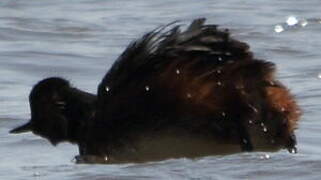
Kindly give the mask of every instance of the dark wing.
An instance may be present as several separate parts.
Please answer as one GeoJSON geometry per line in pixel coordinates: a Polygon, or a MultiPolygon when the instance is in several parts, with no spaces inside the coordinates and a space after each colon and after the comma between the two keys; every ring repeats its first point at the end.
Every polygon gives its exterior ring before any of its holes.
{"type": "Polygon", "coordinates": [[[205,64],[210,69],[219,65],[225,64],[231,61],[240,61],[252,59],[252,53],[248,51],[249,47],[246,43],[240,42],[229,37],[229,32],[226,30],[223,31],[218,29],[216,25],[204,25],[205,19],[198,19],[193,21],[189,27],[185,30],[182,30],[182,27],[175,22],[158,28],[146,34],[141,38],[131,43],[120,57],[116,61],[104,78],[101,84],[105,87],[108,86],[108,89],[117,91],[125,86],[125,88],[128,81],[139,81],[145,78],[150,78],[149,75],[155,72],[163,71],[167,68],[169,64],[190,62],[197,59],[192,59],[193,56],[198,56],[198,60],[205,64]]]}
{"type": "MultiPolygon", "coordinates": [[[[160,27],[146,34],[140,39],[130,44],[124,52],[117,60],[103,79],[98,89],[99,103],[104,112],[111,102],[113,107],[109,114],[114,113],[117,103],[122,109],[131,109],[130,101],[136,103],[135,97],[139,97],[142,92],[156,89],[162,89],[172,91],[171,95],[177,97],[181,96],[190,97],[192,92],[187,92],[188,89],[203,89],[203,94],[198,92],[199,96],[206,97],[206,92],[210,92],[213,86],[222,83],[217,80],[215,74],[222,72],[222,68],[234,62],[244,62],[253,60],[252,55],[247,44],[233,39],[229,35],[229,31],[218,29],[216,25],[204,25],[205,19],[197,19],[192,22],[190,26],[184,30],[182,26],[175,23],[160,27]],[[130,106],[125,108],[122,104],[130,106]]],[[[108,112],[103,113],[108,115],[108,112]]]]}
{"type": "MultiPolygon", "coordinates": [[[[146,119],[155,119],[155,117],[164,117],[158,119],[173,119],[184,116],[182,112],[192,110],[194,117],[201,117],[199,114],[206,116],[211,113],[220,111],[222,106],[224,94],[224,90],[216,87],[228,82],[228,79],[219,80],[225,72],[224,68],[233,68],[236,70],[231,72],[237,72],[238,67],[243,67],[241,63],[258,63],[254,60],[247,44],[231,38],[228,31],[218,29],[216,25],[204,25],[205,19],[196,19],[184,30],[182,26],[174,23],[158,28],[146,34],[141,38],[131,43],[107,73],[100,84],[98,90],[97,126],[102,127],[102,132],[108,126],[115,126],[117,123],[124,131],[126,125],[130,129],[134,129],[138,126],[147,122],[136,122],[146,119]],[[235,65],[230,67],[234,63],[235,65]]],[[[113,135],[121,130],[115,128],[113,135]]],[[[264,63],[258,66],[265,66],[264,63]]],[[[228,77],[227,73],[223,77],[228,77]]]]}

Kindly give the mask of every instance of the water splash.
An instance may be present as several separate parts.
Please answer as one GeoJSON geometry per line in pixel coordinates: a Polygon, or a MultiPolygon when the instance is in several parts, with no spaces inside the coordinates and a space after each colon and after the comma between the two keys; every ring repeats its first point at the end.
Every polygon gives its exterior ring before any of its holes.
{"type": "Polygon", "coordinates": [[[280,33],[284,31],[284,29],[282,25],[277,25],[274,27],[274,31],[277,33],[280,33]]]}
{"type": "Polygon", "coordinates": [[[310,25],[317,25],[321,24],[321,18],[299,18],[295,16],[289,16],[284,23],[281,23],[274,26],[274,32],[279,33],[286,31],[292,30],[295,29],[302,28],[306,27],[310,25]]]}
{"type": "Polygon", "coordinates": [[[307,20],[303,19],[302,21],[301,19],[300,25],[303,27],[307,26],[309,24],[307,20]]]}
{"type": "Polygon", "coordinates": [[[298,21],[297,17],[293,16],[289,16],[286,21],[287,25],[289,26],[293,26],[298,24],[299,20],[298,21]]]}

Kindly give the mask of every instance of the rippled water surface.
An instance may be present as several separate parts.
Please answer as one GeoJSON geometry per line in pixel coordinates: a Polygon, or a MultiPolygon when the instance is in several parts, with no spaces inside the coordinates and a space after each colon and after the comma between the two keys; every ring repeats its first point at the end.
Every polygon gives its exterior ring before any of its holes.
{"type": "Polygon", "coordinates": [[[0,179],[90,179],[94,180],[111,179],[119,180],[132,179],[296,179],[320,179],[321,175],[321,123],[320,119],[321,95],[321,47],[320,0],[299,1],[283,0],[260,1],[228,0],[224,1],[212,0],[197,1],[193,0],[149,0],[120,0],[116,1],[98,0],[0,0],[0,168],[0,179]],[[26,121],[30,117],[28,95],[33,85],[41,79],[51,76],[60,76],[70,80],[76,87],[95,93],[97,85],[114,60],[130,41],[155,27],[178,19],[188,21],[198,17],[208,17],[208,22],[219,24],[223,27],[231,29],[235,37],[249,43],[257,57],[269,60],[277,64],[279,77],[295,94],[304,112],[297,131],[299,154],[290,154],[285,151],[269,153],[243,153],[221,156],[214,156],[195,159],[173,159],[165,161],[140,164],[102,165],[75,165],[72,161],[73,156],[77,154],[77,147],[69,144],[61,144],[56,147],[51,146],[47,141],[30,133],[19,135],[9,135],[7,131],[26,121]]]}

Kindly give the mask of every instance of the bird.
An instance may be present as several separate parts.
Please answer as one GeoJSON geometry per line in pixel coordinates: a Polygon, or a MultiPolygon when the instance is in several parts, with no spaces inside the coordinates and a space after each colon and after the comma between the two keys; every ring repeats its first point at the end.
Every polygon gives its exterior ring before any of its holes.
{"type": "Polygon", "coordinates": [[[119,56],[98,85],[97,94],[92,94],[73,87],[65,79],[58,77],[51,77],[38,82],[31,91],[29,98],[31,110],[31,120],[26,124],[11,130],[11,134],[30,131],[47,139],[54,145],[65,141],[79,145],[79,155],[75,157],[78,163],[107,163],[140,162],[182,157],[198,157],[220,153],[263,151],[286,149],[292,153],[297,153],[295,131],[302,112],[290,90],[275,77],[276,67],[274,63],[264,60],[255,58],[248,44],[232,38],[228,29],[220,29],[217,24],[205,24],[206,18],[199,18],[194,20],[186,27],[176,21],[156,28],[130,43],[123,53],[119,56]]]}

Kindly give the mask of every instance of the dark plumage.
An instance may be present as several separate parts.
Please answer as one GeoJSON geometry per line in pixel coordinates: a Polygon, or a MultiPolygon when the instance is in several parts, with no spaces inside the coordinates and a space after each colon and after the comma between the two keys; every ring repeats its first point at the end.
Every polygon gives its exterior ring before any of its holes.
{"type": "Polygon", "coordinates": [[[63,79],[54,77],[42,80],[36,85],[34,87],[31,92],[29,97],[31,112],[31,120],[27,124],[9,131],[12,133],[18,133],[30,131],[47,139],[53,144],[55,145],[60,142],[67,141],[79,144],[86,138],[86,133],[88,128],[92,122],[92,118],[94,117],[96,108],[95,109],[96,96],[79,90],[70,86],[69,82],[63,79]]]}
{"type": "Polygon", "coordinates": [[[296,152],[296,141],[294,133],[300,114],[300,110],[293,97],[286,88],[274,77],[275,67],[273,63],[253,58],[247,44],[231,38],[227,30],[220,30],[214,25],[204,25],[205,19],[197,19],[185,30],[175,23],[160,27],[146,34],[142,38],[131,43],[106,74],[98,88],[97,99],[92,95],[70,87],[66,81],[57,78],[44,80],[33,88],[30,97],[32,116],[31,124],[37,124],[42,131],[32,128],[33,132],[42,136],[55,143],[62,141],[70,141],[78,144],[80,148],[79,161],[110,162],[153,160],[166,158],[187,156],[192,157],[211,154],[225,145],[232,144],[238,144],[241,150],[246,151],[285,148],[292,152],[296,152]],[[164,141],[166,148],[157,150],[149,151],[147,146],[156,146],[164,141]],[[62,100],[70,109],[62,112],[56,104],[62,100]],[[44,87],[45,93],[40,90],[41,85],[50,87],[44,87]],[[55,82],[63,84],[61,89],[55,82]],[[59,100],[56,100],[54,94],[58,94],[59,100]],[[50,127],[57,128],[54,133],[50,127]],[[179,144],[183,145],[179,148],[175,146],[179,144]],[[81,113],[76,113],[77,107],[81,113]],[[79,129],[84,133],[77,133],[79,129]],[[173,148],[172,153],[168,148],[173,148]],[[37,106],[32,104],[38,104],[43,106],[37,106]]]}

